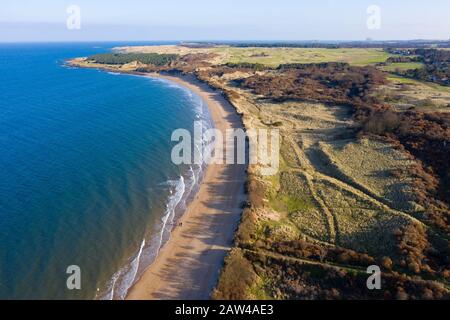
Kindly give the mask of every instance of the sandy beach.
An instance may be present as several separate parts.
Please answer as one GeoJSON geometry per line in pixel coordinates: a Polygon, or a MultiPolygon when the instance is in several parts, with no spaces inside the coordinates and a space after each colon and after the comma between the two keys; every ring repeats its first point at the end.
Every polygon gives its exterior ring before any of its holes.
{"type": "MultiPolygon", "coordinates": [[[[170,239],[160,252],[156,260],[146,271],[136,284],[129,291],[127,299],[132,300],[167,299],[208,299],[217,281],[224,258],[232,246],[233,236],[238,224],[242,210],[241,205],[245,199],[244,190],[244,185],[246,178],[245,165],[212,164],[207,168],[198,193],[187,209],[181,220],[182,224],[174,229],[170,239]]],[[[199,95],[207,103],[213,120],[217,129],[223,131],[229,128],[238,128],[242,127],[241,121],[234,108],[219,92],[211,89],[191,76],[178,77],[155,74],[149,76],[167,79],[188,88],[199,95]]]]}

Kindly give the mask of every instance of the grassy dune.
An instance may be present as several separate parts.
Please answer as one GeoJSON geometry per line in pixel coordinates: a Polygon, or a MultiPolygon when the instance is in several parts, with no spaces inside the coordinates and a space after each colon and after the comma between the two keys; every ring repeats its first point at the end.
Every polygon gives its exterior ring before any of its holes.
{"type": "Polygon", "coordinates": [[[392,239],[386,229],[392,230],[408,222],[408,216],[396,212],[395,210],[414,207],[409,186],[411,180],[405,173],[402,179],[393,176],[392,172],[408,166],[411,160],[388,144],[370,140],[344,139],[340,137],[352,123],[345,107],[328,107],[320,104],[286,103],[275,106],[268,104],[260,105],[261,117],[280,120],[284,123],[282,133],[283,137],[297,137],[296,141],[291,141],[293,153],[284,161],[286,165],[279,174],[279,186],[271,184],[272,179],[265,179],[276,196],[270,198],[271,209],[280,213],[284,218],[273,225],[265,226],[269,237],[273,236],[269,229],[273,227],[278,238],[283,231],[287,239],[295,235],[304,235],[319,241],[377,255],[391,251],[393,247],[392,239]]]}

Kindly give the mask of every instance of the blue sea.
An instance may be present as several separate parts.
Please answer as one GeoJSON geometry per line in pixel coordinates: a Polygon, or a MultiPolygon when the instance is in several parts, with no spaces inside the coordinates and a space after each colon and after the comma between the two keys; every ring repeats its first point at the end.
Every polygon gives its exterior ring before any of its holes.
{"type": "Polygon", "coordinates": [[[171,149],[177,143],[170,140],[174,129],[185,128],[192,132],[194,120],[202,120],[206,127],[211,125],[210,117],[202,99],[186,89],[167,81],[132,75],[121,75],[97,70],[70,68],[65,63],[66,59],[110,51],[114,47],[134,43],[91,43],[53,44],[0,44],[0,299],[123,299],[127,291],[153,260],[170,235],[171,228],[195,192],[202,175],[202,168],[193,166],[176,166],[170,161],[171,149]],[[66,283],[69,276],[66,272],[69,266],[78,266],[81,271],[81,290],[68,290],[66,283]]]}

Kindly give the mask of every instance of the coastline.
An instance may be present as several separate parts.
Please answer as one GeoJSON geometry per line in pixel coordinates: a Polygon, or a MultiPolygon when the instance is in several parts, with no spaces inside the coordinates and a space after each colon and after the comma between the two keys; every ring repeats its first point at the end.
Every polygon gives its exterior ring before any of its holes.
{"type": "MultiPolygon", "coordinates": [[[[125,299],[130,300],[204,300],[209,299],[216,284],[226,256],[233,246],[234,235],[240,221],[242,212],[242,204],[246,199],[245,190],[245,183],[247,178],[246,165],[210,164],[204,169],[202,181],[199,183],[197,191],[178,220],[183,225],[175,227],[171,232],[169,240],[163,246],[154,260],[128,290],[125,299]]],[[[197,94],[206,104],[215,128],[221,131],[225,135],[225,130],[232,128],[243,128],[242,120],[235,108],[219,91],[202,82],[192,75],[171,75],[156,73],[147,73],[124,69],[97,66],[88,66],[83,63],[84,58],[67,60],[70,66],[81,68],[92,68],[104,71],[131,74],[170,81],[197,94]]]]}
{"type": "MultiPolygon", "coordinates": [[[[197,193],[180,219],[183,225],[175,228],[172,232],[168,241],[161,250],[155,260],[147,269],[136,283],[129,289],[126,299],[133,300],[166,299],[208,299],[216,283],[226,255],[232,246],[234,233],[238,225],[242,213],[241,204],[245,199],[244,186],[246,179],[246,165],[210,164],[206,169],[197,193]]],[[[241,120],[234,108],[218,91],[212,89],[192,76],[178,76],[155,74],[141,74],[141,75],[168,80],[187,88],[200,96],[207,105],[216,129],[223,131],[230,128],[242,128],[241,120]]]]}

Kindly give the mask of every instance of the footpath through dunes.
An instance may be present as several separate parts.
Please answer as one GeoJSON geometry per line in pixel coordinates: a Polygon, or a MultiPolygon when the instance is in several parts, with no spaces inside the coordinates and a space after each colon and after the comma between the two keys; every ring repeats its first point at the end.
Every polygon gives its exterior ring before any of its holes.
{"type": "Polygon", "coordinates": [[[351,119],[351,109],[344,106],[328,106],[318,103],[304,103],[260,104],[261,109],[267,118],[283,121],[283,146],[282,153],[285,165],[280,175],[278,191],[294,198],[301,198],[309,204],[308,209],[288,212],[288,217],[295,231],[312,239],[370,254],[374,256],[388,255],[394,251],[394,242],[393,231],[398,227],[417,220],[410,215],[416,208],[412,198],[411,178],[405,174],[400,179],[390,173],[409,165],[411,161],[403,154],[385,142],[353,138],[354,123],[351,119]]]}
{"type": "MultiPolygon", "coordinates": [[[[133,300],[162,299],[188,300],[193,299],[208,299],[216,283],[227,252],[231,249],[234,233],[240,219],[242,211],[241,204],[245,200],[244,187],[246,179],[246,165],[211,164],[207,169],[199,190],[198,194],[188,207],[184,215],[181,219],[182,225],[174,229],[170,239],[159,254],[156,260],[146,271],[138,282],[130,289],[127,299],[133,300]]],[[[224,99],[219,91],[213,91],[206,85],[188,76],[182,77],[162,76],[158,76],[182,85],[199,94],[208,105],[216,128],[225,133],[225,129],[242,127],[241,120],[233,107],[224,99]]]]}

